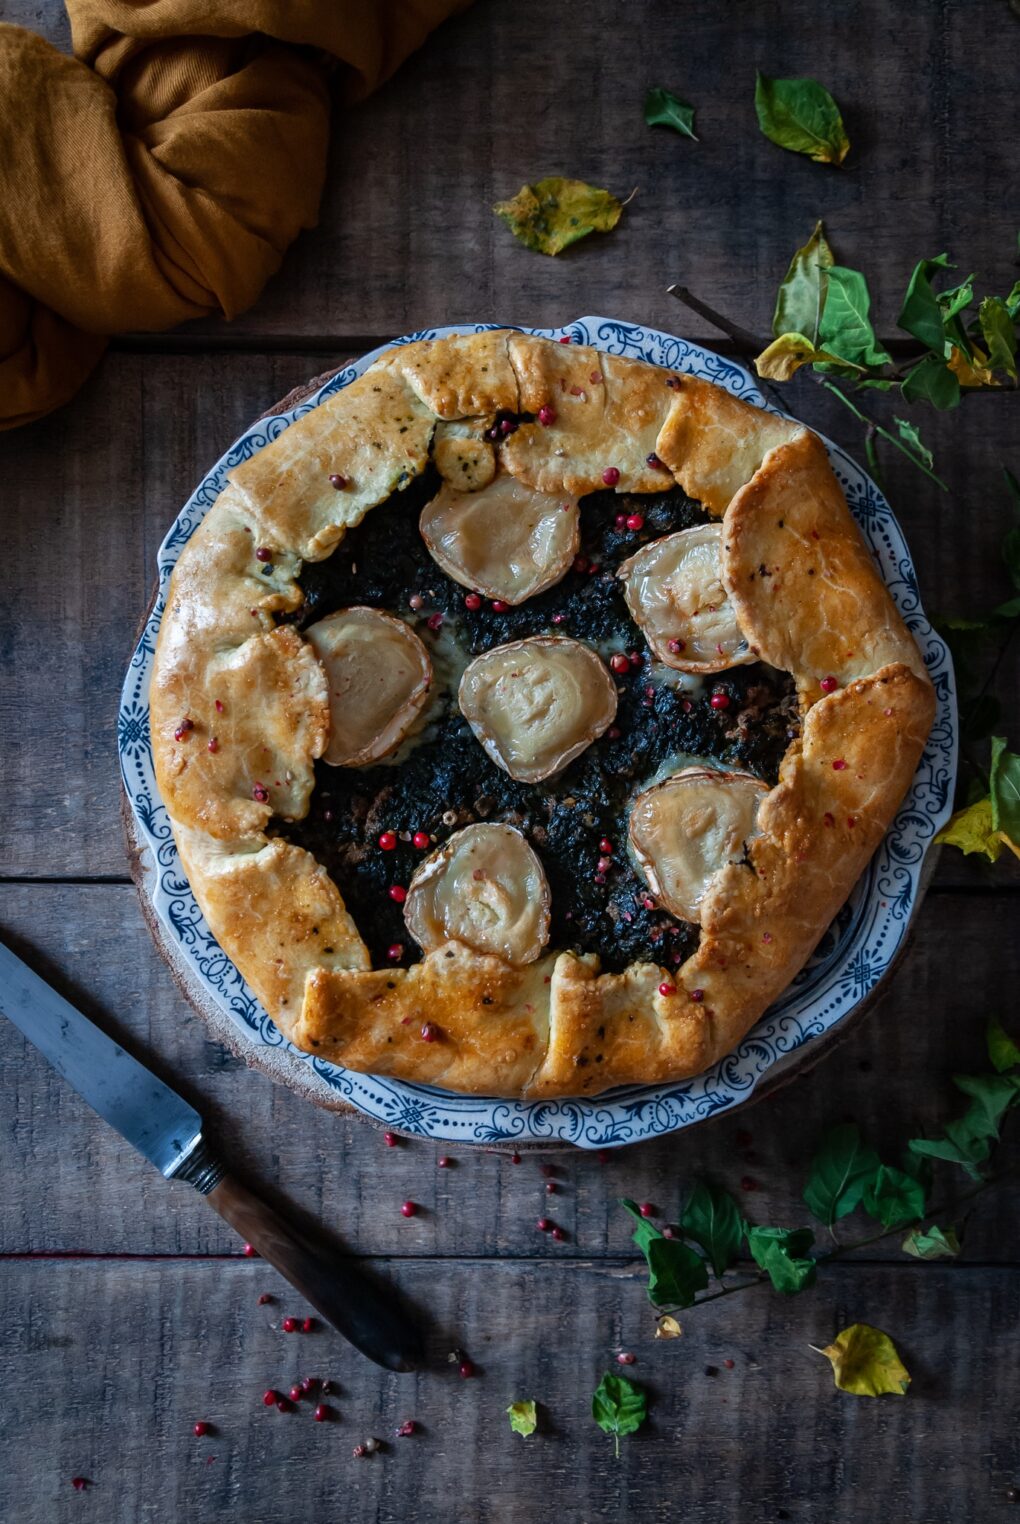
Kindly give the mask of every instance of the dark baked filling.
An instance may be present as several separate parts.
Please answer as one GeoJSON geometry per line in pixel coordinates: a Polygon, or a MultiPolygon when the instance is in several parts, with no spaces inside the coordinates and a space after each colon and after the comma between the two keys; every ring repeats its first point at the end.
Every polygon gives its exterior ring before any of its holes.
{"type": "MultiPolygon", "coordinates": [[[[519,827],[534,846],[547,875],[552,895],[550,948],[598,954],[604,969],[617,972],[636,960],[676,966],[696,948],[699,930],[657,908],[626,853],[627,808],[631,795],[676,753],[715,758],[775,784],[783,755],[800,728],[792,679],[762,664],[738,666],[707,680],[697,697],[651,679],[648,660],[618,680],[619,706],[614,726],[557,776],[532,785],[516,782],[491,761],[456,708],[455,694],[446,695],[439,719],[400,764],[338,769],[318,762],[309,816],[301,822],[274,822],[273,833],[312,852],[335,879],[376,966],[386,966],[390,947],[402,944],[404,964],[421,957],[388,888],[407,884],[426,854],[412,847],[411,833],[426,830],[437,844],[474,821],[502,821],[519,827]],[[597,867],[603,837],[613,843],[612,868],[602,875],[597,867]],[[377,839],[384,830],[398,834],[396,850],[380,851],[377,839]],[[714,710],[709,702],[711,693],[725,693],[730,707],[714,710]]],[[[409,487],[369,513],[325,562],[305,565],[300,580],[306,600],[296,620],[300,628],[340,608],[362,603],[395,613],[411,624],[431,650],[452,628],[470,655],[527,636],[552,632],[647,655],[644,638],[630,617],[614,569],[643,543],[711,519],[679,489],[632,497],[605,490],[581,500],[581,548],[577,562],[560,583],[517,607],[495,614],[487,599],[475,613],[464,608],[465,589],[446,576],[432,560],[417,530],[421,508],[438,490],[439,478],[431,467],[409,487]],[[619,513],[643,515],[641,531],[619,530],[614,522],[619,513]],[[444,617],[440,632],[428,625],[437,613],[444,617]]]]}

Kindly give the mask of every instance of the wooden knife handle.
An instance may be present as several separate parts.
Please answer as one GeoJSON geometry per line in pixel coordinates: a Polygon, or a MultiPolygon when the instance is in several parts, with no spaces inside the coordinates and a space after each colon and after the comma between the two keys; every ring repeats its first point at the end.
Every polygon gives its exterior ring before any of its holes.
{"type": "Polygon", "coordinates": [[[208,1203],[332,1325],[369,1359],[390,1370],[405,1372],[420,1368],[424,1355],[419,1332],[399,1308],[392,1293],[386,1293],[352,1263],[339,1260],[317,1246],[235,1178],[227,1173],[206,1196],[208,1203]]]}

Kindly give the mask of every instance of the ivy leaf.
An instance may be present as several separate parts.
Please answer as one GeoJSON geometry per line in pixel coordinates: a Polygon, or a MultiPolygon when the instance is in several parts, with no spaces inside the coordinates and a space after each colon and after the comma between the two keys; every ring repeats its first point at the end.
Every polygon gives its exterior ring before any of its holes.
{"type": "Polygon", "coordinates": [[[932,259],[922,259],[915,267],[911,275],[898,319],[898,325],[928,347],[943,363],[946,353],[946,339],[943,312],[931,283],[933,275],[938,271],[950,268],[948,256],[941,254],[932,259]]]}
{"type": "Polygon", "coordinates": [[[816,1261],[805,1257],[815,1239],[810,1229],[788,1229],[747,1225],[746,1231],[749,1250],[756,1263],[767,1273],[775,1290],[783,1294],[791,1295],[806,1289],[814,1283],[816,1276],[816,1261]]]}
{"type": "Polygon", "coordinates": [[[758,72],[756,80],[755,104],[759,127],[765,136],[782,148],[806,155],[817,162],[838,165],[842,163],[850,147],[838,106],[827,90],[811,78],[773,79],[758,72]]]}
{"type": "Polygon", "coordinates": [[[689,1306],[693,1304],[697,1293],[707,1288],[708,1276],[705,1261],[689,1246],[676,1239],[667,1239],[661,1236],[651,1242],[646,1253],[649,1272],[647,1292],[649,1300],[654,1306],[689,1306]]]}
{"type": "Polygon", "coordinates": [[[1003,1074],[984,1075],[954,1075],[954,1085],[971,1098],[971,1104],[965,1117],[975,1135],[997,1140],[1004,1115],[1020,1097],[1020,1077],[1014,1078],[1003,1074]]]}
{"type": "Polygon", "coordinates": [[[693,130],[695,108],[681,101],[666,90],[659,88],[652,88],[646,94],[644,110],[646,124],[650,126],[661,125],[669,127],[697,142],[698,140],[693,130]]]}
{"type": "Polygon", "coordinates": [[[641,1215],[638,1206],[631,1200],[622,1198],[621,1203],[634,1219],[636,1224],[633,1239],[645,1257],[649,1272],[647,1291],[649,1300],[654,1306],[675,1305],[686,1307],[692,1305],[698,1292],[707,1288],[708,1278],[705,1262],[691,1247],[676,1239],[666,1239],[660,1230],[641,1215]]]}
{"type": "Polygon", "coordinates": [[[535,1432],[537,1425],[537,1414],[535,1401],[530,1400],[511,1402],[506,1411],[509,1417],[510,1425],[512,1431],[526,1438],[535,1432]]]}
{"type": "Polygon", "coordinates": [[[1020,1064],[1020,1048],[1004,1029],[997,1018],[992,1018],[988,1023],[986,1031],[986,1041],[989,1058],[996,1072],[1003,1073],[1020,1064]]]}
{"type": "Polygon", "coordinates": [[[909,371],[903,379],[901,390],[905,401],[927,401],[940,410],[948,410],[958,406],[960,399],[960,381],[944,361],[933,355],[928,355],[909,371]]]}
{"type": "Polygon", "coordinates": [[[1005,833],[994,828],[992,816],[992,804],[990,796],[985,796],[967,807],[956,812],[936,836],[936,842],[955,846],[966,855],[981,853],[993,864],[997,861],[1005,844],[1020,859],[1020,844],[1014,843],[1005,833]]]}
{"type": "Polygon", "coordinates": [[[778,291],[771,329],[776,339],[787,333],[807,335],[813,347],[817,344],[821,317],[827,293],[827,272],[836,261],[824,234],[823,223],[818,221],[808,242],[796,251],[778,291]]]}
{"type": "Polygon", "coordinates": [[[803,364],[826,362],[837,365],[843,364],[839,357],[822,350],[815,349],[810,341],[801,333],[782,333],[754,361],[759,377],[788,382],[803,364]]]}
{"type": "Polygon", "coordinates": [[[827,272],[827,293],[819,327],[819,343],[838,358],[862,367],[877,367],[889,362],[889,355],[878,343],[869,317],[870,295],[865,277],[860,272],[833,264],[827,272]]]}
{"type": "Polygon", "coordinates": [[[977,1166],[987,1159],[990,1149],[988,1138],[976,1135],[966,1116],[948,1124],[942,1139],[910,1139],[907,1146],[912,1152],[962,1166],[973,1179],[981,1179],[981,1174],[977,1166]]]}
{"type": "Polygon", "coordinates": [[[836,1125],[824,1133],[813,1158],[803,1198],[812,1213],[827,1226],[852,1211],[861,1201],[865,1187],[879,1169],[881,1161],[875,1150],[863,1142],[857,1124],[849,1123],[836,1125]]]}
{"type": "Polygon", "coordinates": [[[929,468],[933,467],[933,453],[922,443],[917,426],[909,421],[896,417],[894,421],[901,439],[910,447],[929,468]]]}
{"type": "Polygon", "coordinates": [[[983,300],[979,309],[979,321],[982,334],[988,349],[988,360],[990,368],[1005,370],[1013,380],[1017,379],[1016,351],[1017,341],[1013,319],[1001,298],[989,297],[983,300]]]}
{"type": "Polygon", "coordinates": [[[867,1324],[857,1323],[842,1331],[831,1345],[819,1351],[827,1357],[832,1365],[836,1388],[855,1395],[875,1397],[885,1394],[905,1395],[912,1379],[900,1360],[893,1342],[887,1334],[867,1324]]]}
{"type": "Polygon", "coordinates": [[[613,1435],[615,1442],[615,1452],[618,1459],[620,1437],[633,1433],[645,1422],[647,1415],[647,1398],[644,1390],[624,1377],[607,1371],[604,1375],[592,1398],[592,1416],[604,1433],[613,1435]]]}
{"type": "Polygon", "coordinates": [[[1004,737],[993,736],[991,742],[990,787],[993,828],[1004,833],[1011,843],[1020,841],[1020,756],[1008,750],[1004,737]]]}
{"type": "Polygon", "coordinates": [[[956,1233],[951,1227],[944,1231],[935,1224],[927,1229],[915,1228],[907,1235],[902,1244],[903,1251],[921,1260],[931,1260],[956,1257],[960,1251],[960,1243],[956,1233]]]}
{"type": "Polygon", "coordinates": [[[886,1229],[922,1218],[926,1204],[926,1191],[921,1181],[904,1171],[882,1164],[865,1190],[862,1203],[867,1213],[878,1220],[886,1229]]]}
{"type": "Polygon", "coordinates": [[[1004,303],[1010,317],[1015,320],[1020,313],[1020,279],[1014,283],[1011,290],[1005,299],[1004,303]]]}
{"type": "Polygon", "coordinates": [[[742,1236],[742,1220],[735,1201],[727,1191],[702,1180],[696,1183],[685,1204],[681,1222],[682,1230],[705,1251],[716,1277],[720,1279],[737,1257],[742,1236]]]}
{"type": "Polygon", "coordinates": [[[974,388],[999,385],[987,363],[988,356],[975,345],[963,346],[954,343],[950,348],[949,357],[946,363],[949,370],[957,379],[961,387],[974,388]]]}
{"type": "Polygon", "coordinates": [[[511,199],[497,203],[493,209],[527,248],[554,256],[570,245],[595,231],[606,232],[617,226],[623,205],[608,192],[581,181],[560,177],[547,177],[531,185],[526,185],[511,199]]]}

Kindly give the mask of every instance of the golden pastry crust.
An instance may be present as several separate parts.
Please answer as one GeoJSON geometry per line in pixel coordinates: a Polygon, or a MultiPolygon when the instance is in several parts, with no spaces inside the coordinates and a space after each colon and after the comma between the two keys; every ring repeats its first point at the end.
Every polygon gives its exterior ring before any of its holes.
{"type": "Polygon", "coordinates": [[[677,1080],[699,1072],[729,1052],[802,967],[880,841],[909,786],[933,720],[934,696],[924,665],[853,522],[820,442],[804,428],[738,401],[709,383],[589,349],[498,330],[397,347],[241,466],[186,547],[172,577],[152,675],[152,733],[157,776],[186,872],[211,929],[285,1033],[305,1050],[349,1067],[481,1094],[535,1097],[596,1094],[616,1084],[677,1080]],[[323,672],[303,637],[274,619],[298,606],[300,560],[322,558],[363,515],[424,468],[436,430],[453,453],[461,419],[474,456],[495,413],[535,414],[493,448],[498,467],[538,490],[579,495],[612,484],[625,491],[658,491],[672,478],[723,521],[723,578],[743,632],[762,658],[794,674],[804,710],[802,735],[788,750],[777,786],[764,796],[745,861],[716,869],[702,901],[700,946],[678,971],[638,963],[619,974],[599,974],[596,958],[553,952],[520,969],[451,941],[409,968],[374,970],[338,887],[309,853],[263,834],[273,814],[299,819],[307,810],[313,763],[327,743],[329,717],[323,672]],[[538,410],[552,407],[556,421],[543,425],[538,410]]]}

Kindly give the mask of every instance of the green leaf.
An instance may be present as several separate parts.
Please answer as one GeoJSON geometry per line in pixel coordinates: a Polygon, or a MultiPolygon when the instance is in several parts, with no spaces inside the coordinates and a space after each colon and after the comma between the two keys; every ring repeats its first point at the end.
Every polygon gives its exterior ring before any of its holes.
{"type": "Polygon", "coordinates": [[[1017,341],[1013,320],[1004,302],[995,296],[983,299],[979,309],[979,323],[988,351],[989,368],[1005,370],[1013,380],[1017,380],[1017,368],[1016,361],[1017,341]]]}
{"type": "Polygon", "coordinates": [[[651,1242],[646,1253],[649,1272],[647,1292],[649,1300],[654,1306],[689,1306],[693,1304],[697,1293],[707,1288],[708,1276],[705,1262],[693,1248],[677,1239],[667,1239],[661,1236],[651,1242]]]}
{"type": "Polygon", "coordinates": [[[721,1278],[737,1257],[742,1236],[742,1220],[735,1201],[727,1191],[701,1179],[696,1183],[685,1204],[681,1222],[682,1230],[705,1251],[716,1277],[721,1278]]]}
{"type": "Polygon", "coordinates": [[[956,1233],[951,1227],[944,1231],[935,1224],[927,1229],[915,1228],[907,1235],[902,1244],[903,1251],[921,1260],[930,1260],[955,1257],[960,1251],[960,1243],[956,1233]]]}
{"type": "Polygon", "coordinates": [[[834,264],[828,269],[826,299],[819,327],[819,344],[837,357],[863,367],[878,367],[888,362],[890,357],[878,343],[869,317],[870,295],[865,278],[860,272],[834,264]]]}
{"type": "Polygon", "coordinates": [[[956,847],[966,855],[982,854],[994,864],[1000,856],[1003,845],[1007,846],[1020,858],[1020,844],[1015,844],[1002,832],[996,830],[993,823],[991,797],[985,796],[967,807],[956,812],[936,836],[935,841],[956,847]]]}
{"type": "Polygon", "coordinates": [[[927,401],[940,410],[948,410],[958,406],[960,399],[960,383],[957,377],[942,360],[933,355],[927,355],[904,376],[901,389],[905,401],[927,401]]]}
{"type": "Polygon", "coordinates": [[[660,125],[669,127],[697,142],[698,140],[693,130],[695,108],[681,101],[666,90],[659,88],[651,88],[646,94],[644,112],[646,124],[650,126],[660,125]]]}
{"type": "Polygon", "coordinates": [[[990,1149],[988,1139],[975,1137],[961,1118],[960,1121],[948,1124],[943,1139],[911,1139],[907,1146],[912,1152],[962,1166],[973,1179],[981,1179],[981,1174],[977,1166],[987,1159],[990,1149]]]}
{"type": "Polygon", "coordinates": [[[925,1212],[926,1194],[923,1184],[909,1173],[883,1164],[866,1187],[862,1201],[865,1210],[885,1227],[890,1228],[919,1219],[925,1212]]]}
{"type": "Polygon", "coordinates": [[[773,79],[758,72],[756,80],[755,104],[759,126],[764,135],[780,147],[806,155],[817,162],[838,165],[842,163],[850,147],[838,106],[826,89],[811,78],[773,79]]]}
{"type": "Polygon", "coordinates": [[[619,1438],[634,1433],[645,1421],[647,1416],[647,1397],[644,1390],[624,1377],[607,1371],[604,1375],[592,1398],[592,1416],[602,1431],[614,1436],[616,1456],[619,1457],[619,1438]]]}
{"type": "Polygon", "coordinates": [[[821,317],[827,293],[827,271],[836,261],[824,234],[823,223],[818,221],[808,242],[796,251],[778,291],[772,323],[773,334],[777,338],[786,333],[797,333],[809,336],[812,346],[817,345],[821,317]]]}
{"type": "Polygon", "coordinates": [[[954,1075],[954,1085],[971,1098],[971,1104],[964,1118],[975,1136],[996,1140],[1005,1114],[1016,1102],[1020,1094],[1020,1077],[1009,1077],[1004,1074],[954,1075]]]}
{"type": "Polygon", "coordinates": [[[515,1433],[527,1437],[534,1433],[537,1426],[537,1414],[535,1401],[530,1400],[511,1402],[506,1411],[509,1417],[511,1430],[515,1433]]]}
{"type": "Polygon", "coordinates": [[[676,1239],[666,1239],[660,1230],[641,1215],[637,1204],[629,1199],[622,1199],[621,1204],[635,1220],[633,1240],[645,1257],[649,1272],[647,1292],[650,1301],[657,1306],[671,1305],[688,1306],[692,1304],[698,1291],[706,1289],[708,1278],[705,1262],[691,1247],[676,1239]]]}
{"type": "Polygon", "coordinates": [[[496,204],[493,209],[527,248],[554,256],[570,245],[595,231],[606,232],[617,226],[623,205],[608,192],[580,181],[559,177],[549,177],[522,188],[513,198],[496,204]]]}
{"type": "Polygon", "coordinates": [[[892,1340],[882,1331],[865,1324],[854,1324],[840,1333],[832,1344],[821,1351],[830,1361],[833,1368],[835,1384],[839,1389],[855,1395],[875,1397],[885,1394],[905,1395],[912,1379],[900,1360],[892,1340]]]}
{"type": "Polygon", "coordinates": [[[816,1277],[816,1262],[805,1255],[814,1242],[814,1236],[810,1229],[788,1229],[747,1225],[746,1231],[749,1250],[758,1265],[768,1274],[775,1290],[783,1294],[792,1295],[812,1285],[816,1277]]]}
{"type": "Polygon", "coordinates": [[[994,1017],[989,1020],[986,1031],[986,1041],[989,1058],[996,1072],[1003,1073],[1020,1064],[1020,1048],[1009,1035],[998,1020],[994,1017]]]}
{"type": "Polygon", "coordinates": [[[929,469],[933,466],[933,453],[922,443],[917,426],[911,422],[896,417],[894,421],[901,439],[908,444],[929,469]]]}
{"type": "Polygon", "coordinates": [[[647,1255],[648,1247],[652,1240],[663,1238],[662,1231],[648,1219],[643,1217],[636,1202],[628,1198],[621,1198],[619,1202],[635,1221],[635,1228],[632,1236],[634,1242],[643,1254],[647,1255]]]}
{"type": "Polygon", "coordinates": [[[915,267],[911,275],[898,319],[898,325],[923,343],[944,362],[946,352],[946,341],[943,313],[931,283],[932,278],[936,271],[950,268],[947,256],[942,254],[932,259],[922,259],[915,267]]]}
{"type": "Polygon", "coordinates": [[[1016,319],[1020,312],[1020,279],[1013,286],[1006,298],[1004,303],[1011,318],[1016,319]]]}
{"type": "Polygon", "coordinates": [[[1003,831],[1012,843],[1020,842],[1020,756],[1008,750],[1004,737],[993,736],[991,742],[990,787],[993,826],[996,831],[1003,831]]]}
{"type": "Polygon", "coordinates": [[[872,1179],[881,1164],[876,1151],[863,1142],[856,1123],[835,1125],[824,1133],[813,1158],[803,1198],[812,1213],[827,1226],[852,1211],[861,1201],[866,1184],[872,1179]]]}
{"type": "Polygon", "coordinates": [[[801,333],[784,333],[774,340],[754,361],[759,377],[788,382],[803,364],[827,362],[836,366],[845,365],[838,356],[814,348],[810,341],[801,333]]]}

